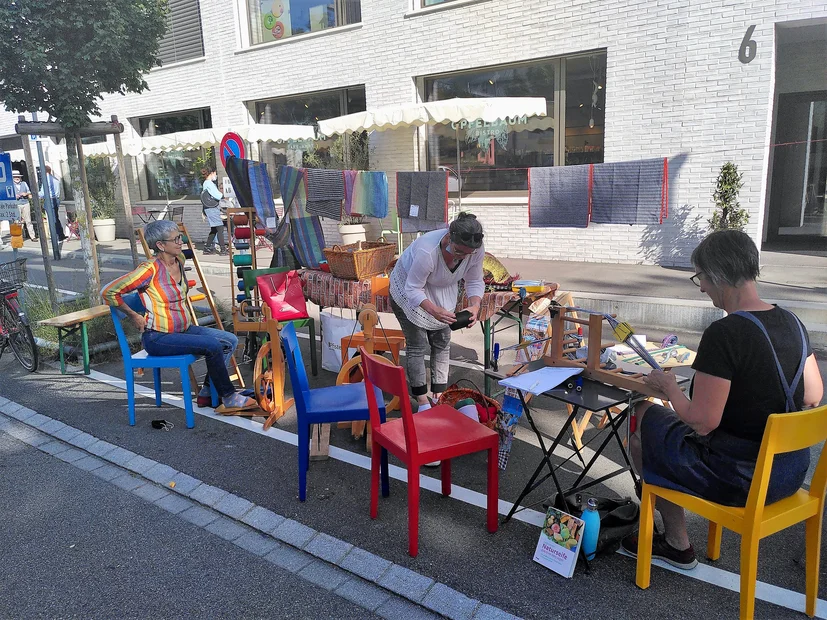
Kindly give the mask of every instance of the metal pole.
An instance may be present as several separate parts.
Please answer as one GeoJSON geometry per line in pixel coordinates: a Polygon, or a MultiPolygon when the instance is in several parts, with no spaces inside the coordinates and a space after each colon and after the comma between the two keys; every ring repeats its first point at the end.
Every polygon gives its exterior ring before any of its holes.
{"type": "Polygon", "coordinates": [[[458,192],[458,210],[460,213],[462,209],[461,206],[462,181],[461,179],[461,157],[460,148],[459,131],[458,126],[455,130],[456,139],[457,157],[457,170],[458,192]]]}
{"type": "MultiPolygon", "coordinates": [[[[60,223],[55,221],[57,217],[51,195],[51,189],[48,176],[45,167],[45,161],[41,142],[38,139],[36,143],[39,164],[41,173],[40,175],[46,209],[47,220],[49,227],[54,260],[61,260],[61,250],[56,227],[60,223]]],[[[32,115],[33,121],[37,122],[37,114],[35,111],[32,115]]]]}

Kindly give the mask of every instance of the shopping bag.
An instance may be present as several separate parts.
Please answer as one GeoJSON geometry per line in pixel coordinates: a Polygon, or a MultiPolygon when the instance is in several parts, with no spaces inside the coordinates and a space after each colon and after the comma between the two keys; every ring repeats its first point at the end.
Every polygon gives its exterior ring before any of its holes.
{"type": "Polygon", "coordinates": [[[260,295],[263,303],[267,304],[274,319],[280,321],[286,321],[305,318],[309,317],[300,278],[296,270],[258,276],[256,280],[260,295]]]}
{"type": "Polygon", "coordinates": [[[337,316],[328,311],[322,311],[320,315],[322,334],[322,369],[338,373],[342,367],[341,344],[342,338],[351,336],[355,331],[359,331],[356,320],[337,316]]]}

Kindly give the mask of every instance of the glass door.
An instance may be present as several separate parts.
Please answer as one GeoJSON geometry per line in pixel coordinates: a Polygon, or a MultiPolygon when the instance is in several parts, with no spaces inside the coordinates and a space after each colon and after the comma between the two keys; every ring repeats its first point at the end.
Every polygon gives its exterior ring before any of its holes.
{"type": "Polygon", "coordinates": [[[827,237],[827,147],[827,92],[821,92],[783,94],[779,96],[770,203],[769,236],[779,239],[797,236],[818,237],[827,237]]]}

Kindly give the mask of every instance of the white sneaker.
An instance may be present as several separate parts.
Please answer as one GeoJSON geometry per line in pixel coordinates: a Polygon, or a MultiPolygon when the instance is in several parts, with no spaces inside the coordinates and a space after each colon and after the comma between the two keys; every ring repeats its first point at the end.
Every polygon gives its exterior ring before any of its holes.
{"type": "Polygon", "coordinates": [[[437,467],[441,465],[441,461],[438,460],[433,462],[427,463],[423,466],[428,467],[437,467]]]}
{"type": "Polygon", "coordinates": [[[418,406],[418,408],[417,412],[423,412],[433,407],[430,403],[426,403],[418,406]]]}

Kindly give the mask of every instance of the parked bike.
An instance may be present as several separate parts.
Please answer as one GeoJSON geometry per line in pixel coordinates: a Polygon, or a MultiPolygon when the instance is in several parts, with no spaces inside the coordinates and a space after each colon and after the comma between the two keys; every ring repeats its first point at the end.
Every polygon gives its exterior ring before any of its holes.
{"type": "Polygon", "coordinates": [[[25,258],[0,264],[0,359],[6,348],[10,347],[14,355],[23,367],[30,372],[36,370],[38,363],[38,350],[25,313],[19,302],[18,291],[26,281],[27,275],[25,258]]]}

